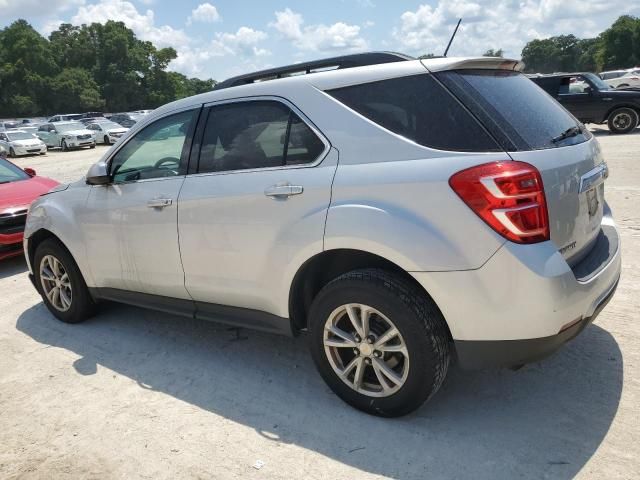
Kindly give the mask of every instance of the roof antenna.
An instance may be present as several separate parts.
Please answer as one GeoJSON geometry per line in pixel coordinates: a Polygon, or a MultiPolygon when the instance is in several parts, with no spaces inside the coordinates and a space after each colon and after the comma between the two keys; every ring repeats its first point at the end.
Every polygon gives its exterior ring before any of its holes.
{"type": "Polygon", "coordinates": [[[460,18],[449,41],[447,46],[444,52],[443,56],[446,57],[452,42],[457,32],[459,27],[462,20],[462,18],[460,18]]]}

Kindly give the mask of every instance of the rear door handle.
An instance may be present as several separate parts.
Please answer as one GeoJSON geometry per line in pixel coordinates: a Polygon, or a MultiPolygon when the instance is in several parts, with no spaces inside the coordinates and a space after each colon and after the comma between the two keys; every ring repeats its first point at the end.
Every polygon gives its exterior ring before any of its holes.
{"type": "Polygon", "coordinates": [[[159,197],[160,198],[156,198],[149,200],[146,205],[150,208],[164,208],[171,205],[172,203],[172,199],[159,197]]]}
{"type": "Polygon", "coordinates": [[[290,196],[302,194],[304,190],[302,186],[288,185],[274,185],[269,187],[265,189],[264,194],[269,197],[278,198],[286,198],[290,196]]]}

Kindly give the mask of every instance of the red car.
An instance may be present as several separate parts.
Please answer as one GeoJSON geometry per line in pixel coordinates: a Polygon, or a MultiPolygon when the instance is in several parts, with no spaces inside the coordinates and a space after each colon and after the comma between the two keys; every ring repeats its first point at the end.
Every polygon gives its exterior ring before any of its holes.
{"type": "Polygon", "coordinates": [[[58,182],[48,178],[36,176],[36,172],[28,168],[23,170],[7,160],[0,158],[0,260],[14,256],[21,255],[23,251],[22,243],[24,227],[29,206],[33,200],[57,186],[58,182]]]}

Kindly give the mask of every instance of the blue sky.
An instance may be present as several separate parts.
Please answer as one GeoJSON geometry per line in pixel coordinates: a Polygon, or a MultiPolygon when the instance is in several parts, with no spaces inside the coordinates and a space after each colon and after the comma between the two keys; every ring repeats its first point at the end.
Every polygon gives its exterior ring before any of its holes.
{"type": "Polygon", "coordinates": [[[503,48],[508,56],[519,58],[522,47],[530,40],[565,33],[573,33],[581,38],[595,36],[622,14],[640,15],[640,3],[626,0],[458,0],[401,1],[359,0],[282,1],[234,0],[0,0],[0,28],[19,18],[24,18],[46,35],[64,21],[76,24],[107,21],[111,19],[124,21],[142,39],[153,41],[158,46],[174,46],[180,56],[169,67],[188,75],[221,80],[230,76],[253,70],[342,54],[370,50],[393,50],[415,55],[428,52],[441,54],[458,17],[463,17],[463,24],[449,55],[478,55],[490,48],[503,48]]]}

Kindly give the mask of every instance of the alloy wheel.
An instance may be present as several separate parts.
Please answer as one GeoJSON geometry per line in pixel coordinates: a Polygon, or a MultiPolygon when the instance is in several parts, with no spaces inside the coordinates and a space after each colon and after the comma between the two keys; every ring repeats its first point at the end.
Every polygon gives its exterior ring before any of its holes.
{"type": "Polygon", "coordinates": [[[324,350],[332,369],[344,383],[357,392],[370,397],[387,397],[397,392],[405,384],[409,370],[409,355],[404,339],[397,328],[390,319],[372,307],[361,304],[346,304],[334,310],[325,323],[323,338],[324,350]]]}
{"type": "Polygon", "coordinates": [[[39,269],[41,284],[44,293],[51,305],[59,311],[64,312],[68,310],[71,306],[73,298],[73,292],[69,276],[63,264],[54,255],[46,255],[41,260],[39,269]]]}

